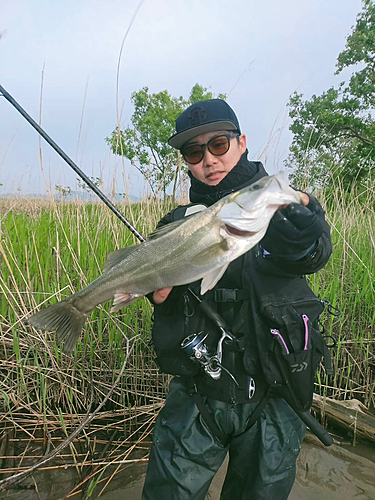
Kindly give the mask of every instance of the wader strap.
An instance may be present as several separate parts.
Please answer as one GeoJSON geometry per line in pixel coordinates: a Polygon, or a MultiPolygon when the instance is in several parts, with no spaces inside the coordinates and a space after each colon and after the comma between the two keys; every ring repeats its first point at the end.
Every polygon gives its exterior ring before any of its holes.
{"type": "Polygon", "coordinates": [[[250,300],[250,291],[247,289],[233,289],[221,288],[217,288],[213,290],[207,291],[205,295],[209,299],[219,303],[234,302],[238,302],[246,300],[250,300]]]}
{"type": "Polygon", "coordinates": [[[228,442],[227,436],[219,429],[208,410],[203,397],[198,393],[194,380],[190,379],[191,380],[186,381],[189,392],[193,399],[197,407],[200,412],[204,422],[207,426],[212,434],[220,441],[223,446],[227,446],[228,442]]]}
{"type": "MultiPolygon", "coordinates": [[[[197,391],[195,383],[193,379],[185,379],[189,392],[202,416],[204,422],[207,426],[212,434],[220,441],[223,446],[227,446],[229,442],[228,436],[220,430],[213,419],[205,403],[204,397],[201,396],[197,391]]],[[[253,426],[260,416],[269,399],[269,389],[265,394],[258,404],[248,421],[244,433],[253,426]]]]}
{"type": "Polygon", "coordinates": [[[246,428],[244,432],[245,432],[251,428],[256,422],[259,418],[269,399],[269,389],[268,389],[263,397],[259,402],[257,406],[252,414],[248,420],[246,428]]]}
{"type": "Polygon", "coordinates": [[[334,371],[332,365],[331,355],[328,347],[325,341],[324,342],[323,348],[324,350],[324,355],[323,353],[324,361],[324,365],[327,375],[333,375],[334,373],[334,371]]]}

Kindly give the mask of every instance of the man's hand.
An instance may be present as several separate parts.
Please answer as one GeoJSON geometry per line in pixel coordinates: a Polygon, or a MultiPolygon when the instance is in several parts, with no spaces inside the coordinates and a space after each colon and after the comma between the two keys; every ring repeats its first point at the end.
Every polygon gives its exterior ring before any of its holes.
{"type": "Polygon", "coordinates": [[[160,304],[164,302],[167,298],[173,287],[166,287],[168,288],[164,288],[156,290],[153,295],[153,300],[155,304],[160,304]]]}
{"type": "Polygon", "coordinates": [[[273,255],[287,258],[302,253],[312,247],[319,238],[323,232],[324,213],[319,203],[315,198],[304,193],[301,193],[302,204],[292,203],[276,211],[274,217],[272,218],[266,234],[260,243],[263,248],[273,255]]]}

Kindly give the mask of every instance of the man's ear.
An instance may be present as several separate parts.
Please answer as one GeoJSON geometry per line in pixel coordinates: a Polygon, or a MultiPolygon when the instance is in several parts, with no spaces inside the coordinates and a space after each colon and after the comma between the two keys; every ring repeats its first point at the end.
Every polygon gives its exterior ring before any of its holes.
{"type": "Polygon", "coordinates": [[[239,144],[241,152],[242,155],[246,150],[247,148],[247,141],[246,136],[245,134],[241,134],[239,137],[239,144]]]}

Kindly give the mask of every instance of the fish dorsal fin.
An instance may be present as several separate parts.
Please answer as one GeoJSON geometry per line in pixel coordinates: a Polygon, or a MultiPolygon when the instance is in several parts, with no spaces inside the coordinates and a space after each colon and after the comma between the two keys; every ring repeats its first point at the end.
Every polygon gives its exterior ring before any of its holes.
{"type": "Polygon", "coordinates": [[[139,245],[135,245],[128,247],[117,250],[112,252],[108,255],[105,263],[103,272],[106,272],[118,264],[132,253],[139,248],[139,245]]]}
{"type": "Polygon", "coordinates": [[[219,268],[217,268],[209,274],[203,278],[201,285],[201,292],[200,290],[201,295],[203,295],[209,290],[213,288],[221,278],[226,270],[229,264],[229,263],[219,268]]]}
{"type": "Polygon", "coordinates": [[[162,226],[162,227],[156,229],[151,233],[148,235],[147,239],[149,240],[153,240],[163,236],[167,234],[175,229],[184,223],[188,220],[191,220],[190,216],[189,218],[175,221],[162,226]]]}

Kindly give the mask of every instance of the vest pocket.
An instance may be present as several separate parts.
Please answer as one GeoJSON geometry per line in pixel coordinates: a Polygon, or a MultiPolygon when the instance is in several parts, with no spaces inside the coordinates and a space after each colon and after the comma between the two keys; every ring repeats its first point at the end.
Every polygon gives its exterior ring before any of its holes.
{"type": "Polygon", "coordinates": [[[200,372],[201,368],[200,364],[191,360],[181,347],[181,342],[187,337],[193,334],[197,334],[203,331],[209,335],[205,343],[210,350],[211,348],[211,343],[216,341],[215,348],[217,343],[217,333],[215,336],[211,331],[209,321],[201,310],[198,305],[194,303],[188,293],[176,293],[179,291],[174,289],[171,294],[163,304],[154,306],[154,322],[152,332],[153,343],[156,355],[156,362],[162,372],[174,375],[189,377],[196,375],[200,372]]]}
{"type": "Polygon", "coordinates": [[[314,327],[324,307],[320,300],[316,298],[309,298],[305,299],[296,299],[288,302],[284,301],[265,304],[261,309],[263,315],[269,328],[269,337],[268,335],[270,357],[278,374],[275,373],[275,380],[280,380],[281,374],[282,385],[281,392],[285,393],[287,398],[296,409],[304,411],[311,408],[313,392],[315,372],[318,365],[325,352],[323,347],[324,341],[319,332],[314,327]]]}
{"type": "Polygon", "coordinates": [[[286,385],[288,389],[293,403],[297,408],[306,409],[310,407],[312,403],[312,391],[314,380],[314,376],[315,370],[313,366],[313,358],[312,354],[313,350],[311,344],[302,350],[294,352],[290,352],[287,347],[285,341],[280,341],[281,334],[275,329],[271,329],[271,332],[274,337],[276,345],[274,352],[277,364],[286,385]]]}
{"type": "Polygon", "coordinates": [[[181,291],[181,287],[175,287],[164,303],[154,306],[154,319],[152,331],[152,339],[154,348],[156,355],[156,362],[161,372],[173,375],[177,375],[189,377],[194,375],[199,371],[199,366],[191,361],[182,350],[180,343],[186,336],[185,329],[186,317],[182,312],[184,308],[184,295],[181,291]]]}

